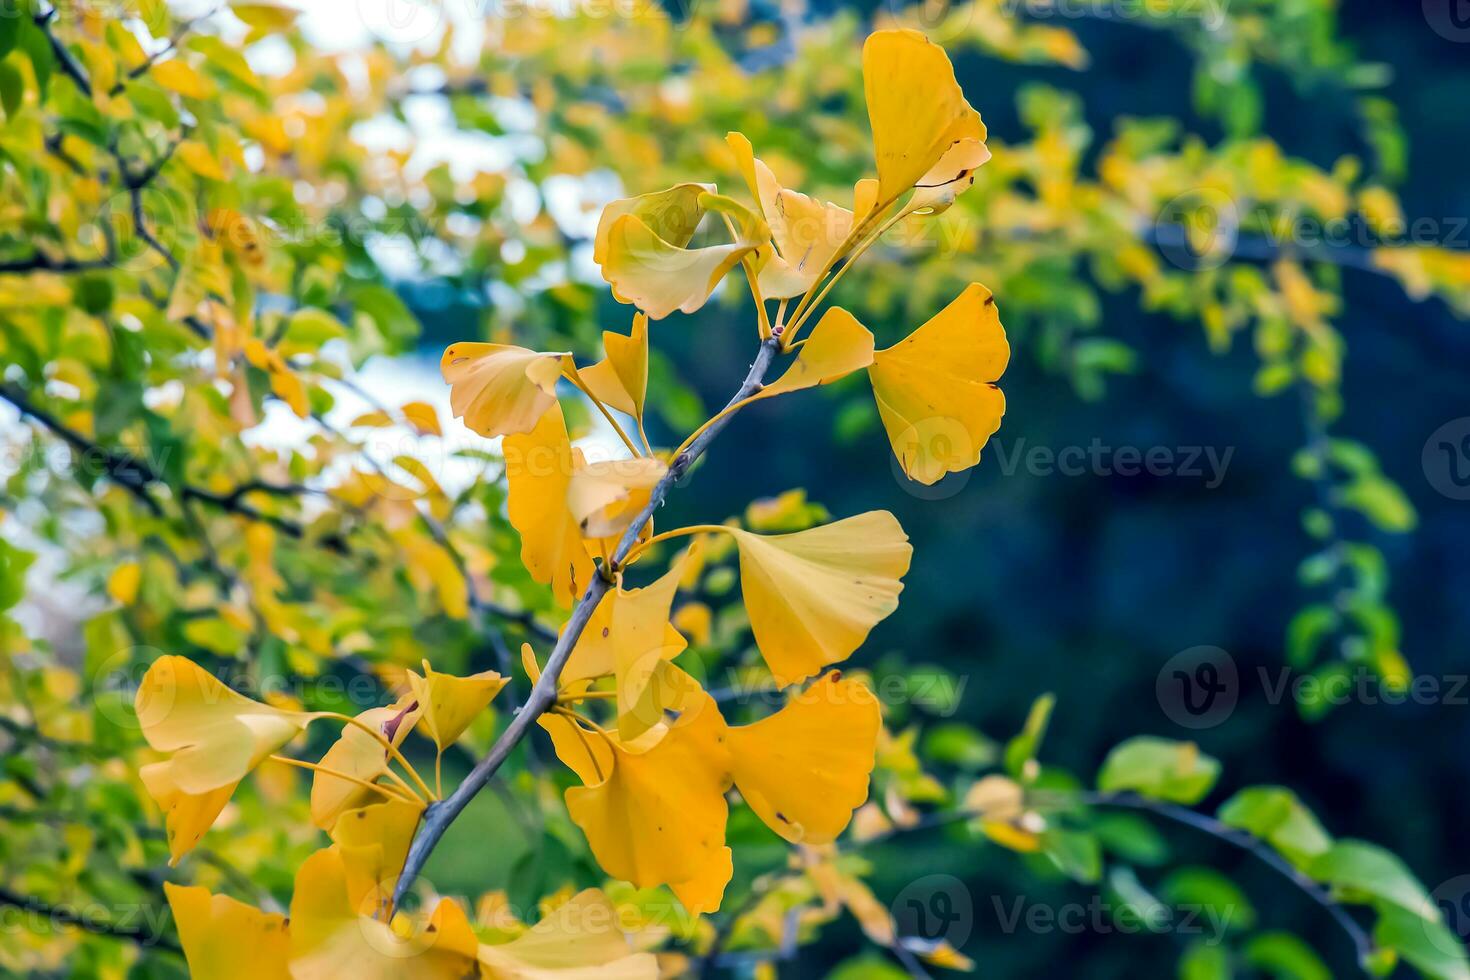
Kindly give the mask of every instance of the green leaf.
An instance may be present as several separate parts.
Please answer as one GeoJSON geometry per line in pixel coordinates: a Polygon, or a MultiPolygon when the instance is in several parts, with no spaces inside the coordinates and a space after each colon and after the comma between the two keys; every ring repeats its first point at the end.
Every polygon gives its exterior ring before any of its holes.
{"type": "Polygon", "coordinates": [[[1374,940],[1380,947],[1391,949],[1426,976],[1440,980],[1470,980],[1470,969],[1465,948],[1458,937],[1440,922],[1427,920],[1414,912],[1395,905],[1379,905],[1379,916],[1374,932],[1374,940]]]}
{"type": "MultiPolygon", "coordinates": [[[[0,104],[3,108],[7,119],[13,118],[22,106],[24,97],[24,79],[18,68],[8,61],[0,61],[0,104]]],[[[0,21],[8,19],[0,16],[0,21]]]]}
{"type": "Polygon", "coordinates": [[[15,9],[14,4],[7,3],[4,8],[0,8],[0,59],[4,58],[16,47],[20,37],[23,16],[22,11],[15,9]]]}
{"type": "Polygon", "coordinates": [[[1157,866],[1167,862],[1170,852],[1166,840],[1155,825],[1139,815],[1130,813],[1100,813],[1095,818],[1092,828],[1106,851],[1136,865],[1157,866]]]}
{"type": "Polygon", "coordinates": [[[1055,696],[1049,693],[1035,699],[1020,733],[1010,740],[1005,749],[1005,763],[1007,770],[1013,777],[1025,780],[1027,776],[1028,763],[1034,762],[1045,734],[1051,713],[1055,704],[1055,696]]]}
{"type": "Polygon", "coordinates": [[[1431,921],[1438,922],[1441,914],[1419,882],[1399,858],[1381,847],[1364,841],[1345,839],[1339,841],[1314,860],[1308,872],[1313,878],[1331,886],[1345,901],[1365,903],[1375,898],[1392,904],[1431,921]]]}
{"type": "Polygon", "coordinates": [[[322,309],[307,307],[292,312],[280,343],[294,353],[300,351],[316,352],[329,341],[346,337],[349,331],[336,317],[322,309]]]}
{"type": "Polygon", "coordinates": [[[1241,790],[1220,807],[1217,815],[1222,822],[1265,840],[1298,866],[1305,866],[1314,858],[1325,853],[1332,846],[1332,839],[1314,815],[1290,789],[1277,786],[1256,786],[1241,790]]]}
{"type": "Polygon", "coordinates": [[[994,764],[999,753],[996,743],[967,724],[954,722],[937,725],[927,730],[924,736],[924,755],[934,762],[950,765],[969,771],[975,771],[994,764]]]}
{"type": "Polygon", "coordinates": [[[1163,899],[1177,907],[1198,909],[1208,922],[1220,924],[1224,929],[1249,930],[1256,921],[1256,912],[1247,895],[1228,877],[1210,868],[1200,867],[1182,867],[1169,874],[1160,885],[1158,891],[1163,899]]]}
{"type": "Polygon", "coordinates": [[[1229,980],[1233,975],[1230,965],[1229,952],[1225,947],[1202,940],[1198,940],[1192,943],[1181,957],[1178,972],[1179,980],[1229,980]]]}
{"type": "Polygon", "coordinates": [[[1095,833],[1068,830],[1057,827],[1050,827],[1041,834],[1042,851],[1067,876],[1077,881],[1090,884],[1099,880],[1102,872],[1102,858],[1100,845],[1095,833]]]}
{"type": "Polygon", "coordinates": [[[1098,777],[1098,788],[1106,792],[1133,791],[1147,797],[1191,805],[1198,802],[1210,791],[1219,775],[1220,766],[1217,760],[1200,752],[1194,743],[1145,736],[1131,739],[1114,748],[1105,760],[1098,777]]]}
{"type": "Polygon", "coordinates": [[[895,966],[889,961],[875,954],[868,953],[845,960],[827,975],[827,980],[907,980],[908,974],[895,966]]]}
{"type": "Polygon", "coordinates": [[[1311,947],[1295,935],[1282,931],[1270,931],[1253,936],[1244,946],[1242,952],[1245,962],[1255,969],[1269,974],[1277,980],[1332,980],[1331,971],[1311,947]]]}
{"type": "Polygon", "coordinates": [[[222,619],[215,617],[188,620],[183,627],[183,634],[187,640],[197,646],[222,656],[239,657],[246,648],[246,636],[233,626],[222,619]]]}
{"type": "Polygon", "coordinates": [[[1376,475],[1361,477],[1339,492],[1339,501],[1342,505],[1359,511],[1381,530],[1397,533],[1402,533],[1412,530],[1417,523],[1417,514],[1407,497],[1398,486],[1385,478],[1376,475]]]}
{"type": "Polygon", "coordinates": [[[55,67],[55,55],[44,32],[28,18],[17,18],[21,23],[17,45],[26,55],[32,63],[40,94],[44,98],[48,88],[50,79],[55,67]]]}
{"type": "Polygon", "coordinates": [[[3,539],[0,539],[0,613],[15,606],[25,596],[25,573],[35,559],[34,554],[15,547],[3,539]]]}
{"type": "Polygon", "coordinates": [[[1321,643],[1332,633],[1338,622],[1338,615],[1332,607],[1320,603],[1300,609],[1288,625],[1286,641],[1286,657],[1289,665],[1299,670],[1309,667],[1315,659],[1321,643]]]}

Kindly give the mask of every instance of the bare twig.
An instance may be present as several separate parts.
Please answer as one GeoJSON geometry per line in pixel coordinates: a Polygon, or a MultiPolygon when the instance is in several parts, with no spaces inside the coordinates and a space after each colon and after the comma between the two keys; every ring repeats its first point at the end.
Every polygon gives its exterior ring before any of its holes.
{"type": "Polygon", "coordinates": [[[1367,963],[1374,950],[1374,943],[1365,930],[1325,888],[1292,864],[1270,845],[1254,835],[1226,824],[1214,817],[1185,807],[1128,793],[1078,791],[1039,795],[1034,799],[1028,797],[1028,803],[1054,802],[1064,806],[1072,804],[1133,809],[1147,812],[1202,832],[1249,853],[1277,872],[1327,911],[1353,942],[1359,965],[1367,963]]]}

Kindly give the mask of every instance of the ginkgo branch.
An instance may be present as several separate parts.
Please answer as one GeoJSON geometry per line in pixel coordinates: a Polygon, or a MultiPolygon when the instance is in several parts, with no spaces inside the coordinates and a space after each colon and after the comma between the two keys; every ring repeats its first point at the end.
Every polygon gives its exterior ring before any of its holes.
{"type": "MultiPolygon", "coordinates": [[[[521,709],[487,753],[450,796],[429,806],[419,827],[395,889],[394,904],[399,904],[446,830],[498,770],[518,744],[526,737],[537,718],[556,703],[558,680],[567,660],[611,583],[603,575],[594,575],[569,618],[542,672],[521,709]]],[[[643,529],[671,490],[729,421],[729,414],[718,423],[710,426],[673,459],[665,474],[651,491],[649,501],[629,525],[612,556],[613,563],[622,563],[637,541],[643,529]]],[[[758,390],[775,356],[779,344],[775,337],[762,340],[748,374],[728,405],[736,405],[758,390]]]]}
{"type": "Polygon", "coordinates": [[[1323,886],[1304,873],[1263,840],[1243,830],[1231,826],[1212,816],[1179,805],[1143,797],[1133,793],[1076,791],[1040,795],[1027,798],[1027,805],[1045,806],[1049,801],[1054,806],[1080,805],[1123,808],[1145,811],[1202,832],[1251,854],[1285,878],[1328,912],[1352,941],[1359,965],[1367,963],[1375,948],[1373,940],[1323,886]]]}

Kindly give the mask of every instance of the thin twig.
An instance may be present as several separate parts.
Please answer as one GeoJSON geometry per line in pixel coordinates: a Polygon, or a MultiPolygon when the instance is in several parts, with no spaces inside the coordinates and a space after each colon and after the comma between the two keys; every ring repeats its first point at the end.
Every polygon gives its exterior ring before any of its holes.
{"type": "MultiPolygon", "coordinates": [[[[557,683],[562,670],[593,613],[611,584],[605,574],[594,575],[560,636],[543,671],[521,709],[489,751],[449,797],[428,807],[395,888],[394,903],[396,907],[411,887],[439,840],[473,797],[484,787],[530,730],[538,717],[555,704],[557,683]]],[[[667,472],[652,491],[649,502],[628,527],[612,555],[614,566],[624,559],[675,483],[684,475],[731,418],[727,416],[719,424],[712,426],[673,460],[667,472]]],[[[775,339],[763,340],[747,376],[730,403],[734,405],[759,389],[779,345],[775,339]]]]}
{"type": "Polygon", "coordinates": [[[1371,938],[1324,887],[1292,864],[1270,845],[1253,835],[1224,823],[1216,818],[1179,805],[1145,798],[1132,793],[1078,791],[1045,795],[1035,800],[1054,799],[1064,806],[1068,803],[1132,809],[1148,812],[1210,835],[1237,848],[1248,852],[1280,874],[1327,911],[1353,942],[1359,965],[1367,963],[1375,948],[1371,938]]]}
{"type": "Polygon", "coordinates": [[[46,918],[49,925],[65,925],[74,926],[92,934],[131,941],[141,947],[182,953],[181,948],[172,940],[91,915],[79,909],[61,905],[55,905],[40,899],[19,894],[0,886],[0,905],[10,906],[46,918]]]}

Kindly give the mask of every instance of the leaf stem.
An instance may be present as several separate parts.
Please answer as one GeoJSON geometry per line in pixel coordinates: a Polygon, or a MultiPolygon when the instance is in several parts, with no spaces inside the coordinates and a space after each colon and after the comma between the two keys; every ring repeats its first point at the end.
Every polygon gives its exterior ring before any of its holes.
{"type": "Polygon", "coordinates": [[[309,716],[309,720],[326,719],[339,721],[353,726],[367,733],[380,743],[391,757],[402,765],[411,777],[426,800],[433,800],[437,798],[416,770],[397,747],[378,729],[352,716],[334,712],[314,712],[309,716]]]}
{"type": "Polygon", "coordinates": [[[268,759],[291,766],[304,769],[356,784],[360,787],[378,792],[392,799],[396,799],[422,806],[424,802],[415,796],[406,795],[389,787],[354,776],[328,767],[278,754],[271,754],[268,759]]]}
{"type": "Polygon", "coordinates": [[[574,372],[570,372],[568,375],[576,386],[588,397],[611,426],[624,444],[635,457],[640,457],[644,455],[635,445],[605,405],[574,372]]]}
{"type": "Polygon", "coordinates": [[[607,779],[604,773],[585,731],[581,727],[581,717],[569,709],[558,707],[552,709],[554,713],[565,717],[578,737],[588,756],[597,775],[599,784],[607,779]]]}
{"type": "Polygon", "coordinates": [[[852,250],[840,268],[829,278],[806,309],[796,314],[784,337],[788,350],[803,326],[836,284],[863,254],[885,234],[895,224],[904,217],[904,212],[900,210],[880,224],[875,231],[852,250]]]}
{"type": "Polygon", "coordinates": [[[706,524],[697,524],[670,530],[654,535],[634,546],[624,558],[623,563],[627,564],[656,543],[679,537],[705,533],[729,533],[733,530],[729,526],[706,524]]]}

